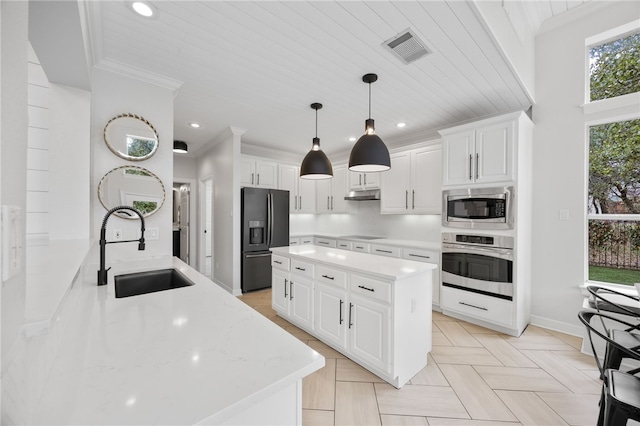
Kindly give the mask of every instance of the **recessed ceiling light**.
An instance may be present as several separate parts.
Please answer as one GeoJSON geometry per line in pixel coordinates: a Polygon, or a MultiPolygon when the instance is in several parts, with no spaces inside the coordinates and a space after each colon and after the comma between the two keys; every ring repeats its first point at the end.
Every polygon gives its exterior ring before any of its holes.
{"type": "Polygon", "coordinates": [[[136,1],[131,3],[131,7],[135,12],[144,17],[152,17],[154,14],[154,8],[149,4],[145,2],[140,1],[136,1]]]}
{"type": "Polygon", "coordinates": [[[399,128],[404,128],[406,125],[406,123],[402,122],[400,122],[395,125],[399,128]]]}
{"type": "Polygon", "coordinates": [[[355,137],[350,137],[347,139],[351,142],[354,142],[358,139],[355,137]]]}
{"type": "Polygon", "coordinates": [[[201,127],[199,123],[193,122],[188,123],[189,126],[193,128],[199,128],[201,127]]]}

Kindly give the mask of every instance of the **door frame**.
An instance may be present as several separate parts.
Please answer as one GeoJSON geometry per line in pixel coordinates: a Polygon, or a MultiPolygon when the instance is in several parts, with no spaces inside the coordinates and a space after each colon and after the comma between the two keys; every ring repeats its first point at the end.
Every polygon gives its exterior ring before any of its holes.
{"type": "Polygon", "coordinates": [[[211,276],[206,278],[213,280],[214,270],[215,270],[213,260],[215,255],[214,250],[214,229],[213,225],[214,221],[214,203],[213,190],[214,184],[213,175],[207,175],[198,180],[198,202],[199,206],[198,231],[198,261],[197,270],[206,276],[206,239],[204,236],[204,231],[206,224],[206,182],[211,180],[212,189],[211,212],[211,221],[212,225],[211,230],[211,240],[212,244],[211,251],[212,260],[211,271],[211,276]]]}
{"type": "Polygon", "coordinates": [[[192,226],[197,223],[197,208],[196,210],[197,202],[197,198],[193,193],[198,189],[196,186],[197,180],[188,178],[173,177],[173,184],[188,184],[190,187],[189,210],[189,225],[190,229],[189,234],[189,249],[190,253],[189,264],[191,267],[196,268],[196,260],[197,260],[199,251],[196,242],[196,226],[192,226]]]}

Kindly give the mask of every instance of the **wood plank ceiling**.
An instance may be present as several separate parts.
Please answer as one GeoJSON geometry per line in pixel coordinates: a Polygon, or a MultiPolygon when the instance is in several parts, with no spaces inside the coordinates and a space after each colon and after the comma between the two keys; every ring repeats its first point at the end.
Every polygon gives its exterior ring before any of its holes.
{"type": "Polygon", "coordinates": [[[315,115],[309,104],[319,102],[325,106],[318,113],[318,134],[324,151],[342,160],[350,148],[348,137],[362,135],[368,112],[368,87],[361,79],[363,73],[377,73],[380,79],[372,85],[372,113],[378,134],[391,145],[418,139],[454,124],[509,111],[529,108],[531,102],[476,13],[473,5],[465,1],[343,1],[230,1],[156,1],[157,18],[147,19],[135,15],[124,2],[88,2],[91,12],[90,25],[99,61],[115,63],[183,82],[175,101],[174,138],[187,141],[193,153],[230,125],[244,128],[243,142],[302,155],[310,148],[315,129],[315,115]],[[383,47],[383,43],[408,29],[412,29],[433,53],[408,65],[403,63],[383,47]],[[198,130],[188,128],[187,123],[194,121],[203,124],[198,130]],[[407,122],[405,129],[396,128],[397,122],[407,122]]]}

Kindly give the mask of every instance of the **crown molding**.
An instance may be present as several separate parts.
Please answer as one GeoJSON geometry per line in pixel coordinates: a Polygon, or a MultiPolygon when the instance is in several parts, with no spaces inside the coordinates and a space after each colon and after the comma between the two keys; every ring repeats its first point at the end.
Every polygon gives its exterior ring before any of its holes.
{"type": "Polygon", "coordinates": [[[295,163],[300,163],[304,157],[304,154],[301,155],[297,153],[288,152],[273,148],[254,145],[249,143],[243,142],[241,145],[241,155],[247,155],[254,156],[295,163]]]}
{"type": "Polygon", "coordinates": [[[131,78],[162,87],[170,90],[177,94],[177,90],[182,86],[183,82],[133,66],[110,59],[104,58],[94,65],[96,68],[115,73],[131,78]]]}

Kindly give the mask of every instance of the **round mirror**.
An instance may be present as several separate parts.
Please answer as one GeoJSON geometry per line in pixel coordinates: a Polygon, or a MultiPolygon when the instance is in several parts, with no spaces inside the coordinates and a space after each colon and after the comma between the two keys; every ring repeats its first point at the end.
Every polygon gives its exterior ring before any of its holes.
{"type": "Polygon", "coordinates": [[[155,129],[147,120],[140,116],[128,113],[119,115],[111,119],[106,125],[104,129],[104,140],[109,149],[118,156],[124,159],[132,161],[139,161],[144,160],[150,157],[156,152],[159,141],[158,133],[155,129]]]}
{"type": "MultiPolygon", "coordinates": [[[[164,202],[165,198],[165,189],[163,183],[158,177],[148,170],[144,168],[135,166],[121,166],[110,171],[103,176],[98,186],[98,197],[103,206],[108,210],[121,205],[132,206],[141,212],[144,216],[148,216],[160,209],[164,202]]],[[[134,219],[138,219],[137,215],[131,216],[121,213],[114,213],[121,218],[134,219]]]]}

